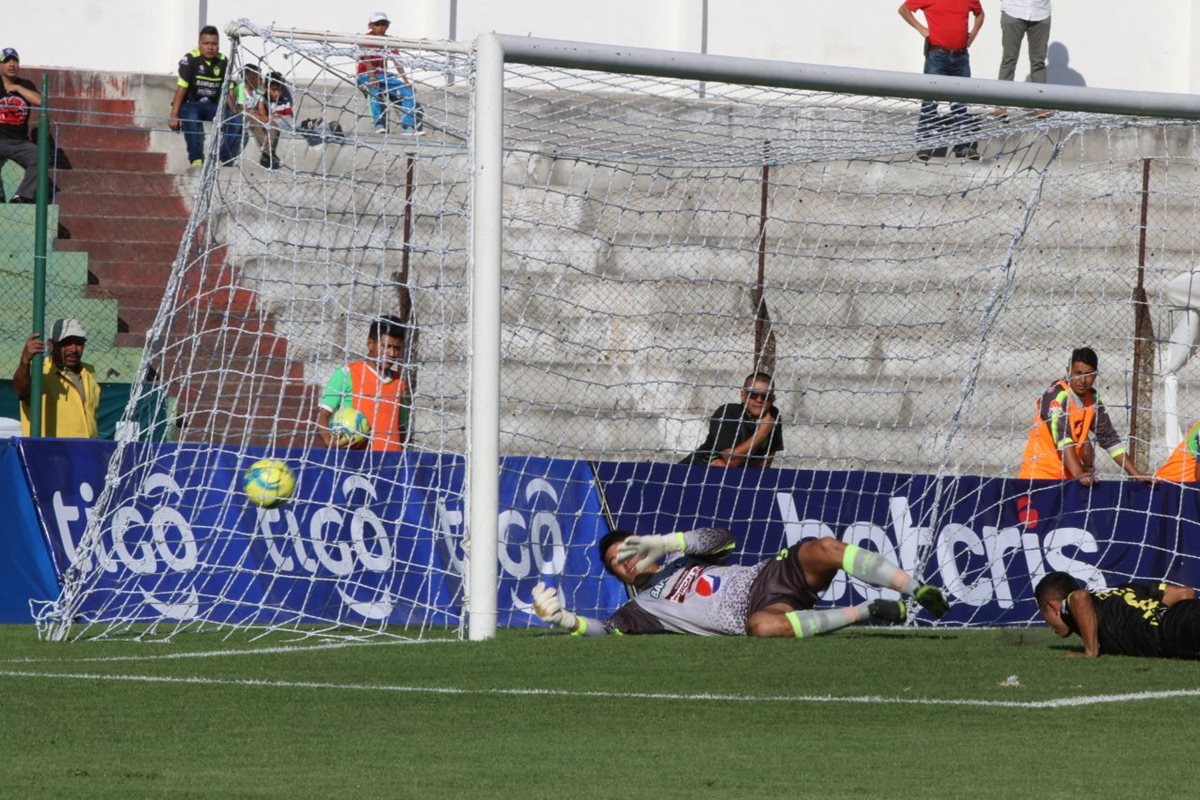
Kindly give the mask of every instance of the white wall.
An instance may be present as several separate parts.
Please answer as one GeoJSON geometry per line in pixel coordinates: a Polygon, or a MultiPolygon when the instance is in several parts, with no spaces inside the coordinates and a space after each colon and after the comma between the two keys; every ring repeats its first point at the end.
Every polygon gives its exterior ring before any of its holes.
{"type": "MultiPolygon", "coordinates": [[[[438,39],[448,37],[452,0],[185,0],[41,0],[35,3],[11,3],[6,7],[2,46],[18,47],[25,66],[64,66],[112,71],[171,73],[180,55],[195,44],[201,9],[206,9],[208,21],[221,27],[240,16],[261,24],[360,33],[370,12],[380,7],[393,15],[393,34],[438,39]]],[[[898,0],[709,0],[709,53],[909,71],[921,69],[920,41],[897,15],[898,0]]],[[[1071,67],[1089,86],[1175,92],[1200,91],[1200,0],[1149,0],[1153,15],[1132,8],[1127,0],[1057,0],[1051,40],[1064,46],[1071,67]]],[[[702,0],[457,0],[457,38],[465,41],[487,31],[669,49],[700,51],[702,0]]],[[[975,77],[994,77],[999,61],[999,1],[983,0],[988,19],[971,55],[975,77]]]]}

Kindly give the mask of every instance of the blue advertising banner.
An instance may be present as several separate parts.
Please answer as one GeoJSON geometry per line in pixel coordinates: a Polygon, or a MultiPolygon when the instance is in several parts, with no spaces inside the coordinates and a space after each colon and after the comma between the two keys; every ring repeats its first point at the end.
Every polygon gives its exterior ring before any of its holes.
{"type": "MultiPolygon", "coordinates": [[[[136,444],[123,451],[123,480],[98,548],[83,556],[80,547],[89,511],[96,505],[115,443],[65,440],[14,440],[33,500],[24,503],[41,518],[24,537],[49,556],[59,577],[73,567],[89,577],[90,591],[79,613],[82,617],[268,624],[285,617],[301,623],[455,625],[462,611],[463,459],[434,453],[407,454],[313,450],[302,454],[272,453],[290,464],[296,477],[296,495],[279,509],[254,508],[238,488],[245,469],[264,452],[238,454],[218,448],[156,444],[136,444]]],[[[539,579],[558,584],[583,614],[615,608],[624,595],[619,583],[602,573],[589,551],[605,529],[590,467],[579,462],[511,458],[501,469],[500,625],[529,625],[531,588],[539,579]]],[[[47,600],[58,593],[37,585],[47,600]]]]}
{"type": "MultiPolygon", "coordinates": [[[[743,563],[763,559],[806,537],[833,536],[880,552],[923,579],[947,588],[953,607],[947,621],[999,625],[1025,623],[1037,617],[1031,589],[1047,571],[1065,570],[1096,588],[1131,580],[1168,580],[1193,586],[1200,580],[1200,563],[1185,544],[1200,541],[1200,490],[1165,483],[1154,487],[1114,479],[1087,490],[1079,485],[964,476],[952,479],[882,473],[728,470],[688,465],[601,463],[597,470],[615,526],[643,532],[664,532],[714,524],[731,528],[740,542],[743,563]]],[[[822,597],[833,603],[854,603],[885,594],[839,578],[822,597]]]]}

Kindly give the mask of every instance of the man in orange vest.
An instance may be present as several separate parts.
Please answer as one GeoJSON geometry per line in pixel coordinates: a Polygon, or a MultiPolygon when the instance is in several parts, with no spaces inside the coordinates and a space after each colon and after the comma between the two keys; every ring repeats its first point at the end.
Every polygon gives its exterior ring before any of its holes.
{"type": "Polygon", "coordinates": [[[398,317],[387,315],[372,321],[368,332],[367,359],[350,363],[335,372],[326,387],[320,403],[317,420],[321,438],[328,447],[368,447],[376,451],[402,451],[407,441],[411,400],[400,362],[404,355],[406,326],[398,317]],[[340,409],[351,406],[365,415],[370,425],[371,435],[365,444],[341,444],[333,436],[329,428],[332,415],[340,409]]]}
{"type": "Polygon", "coordinates": [[[1187,482],[1200,481],[1200,422],[1196,422],[1192,427],[1161,468],[1155,473],[1155,477],[1161,480],[1183,483],[1187,482]]]}
{"type": "Polygon", "coordinates": [[[1098,371],[1098,358],[1093,348],[1081,347],[1072,351],[1068,376],[1055,382],[1041,397],[1025,449],[1022,464],[1017,477],[1023,479],[1078,480],[1084,486],[1094,485],[1100,480],[1093,470],[1091,436],[1133,478],[1146,482],[1153,482],[1155,478],[1140,473],[1127,453],[1125,442],[1116,431],[1094,384],[1098,371]]]}

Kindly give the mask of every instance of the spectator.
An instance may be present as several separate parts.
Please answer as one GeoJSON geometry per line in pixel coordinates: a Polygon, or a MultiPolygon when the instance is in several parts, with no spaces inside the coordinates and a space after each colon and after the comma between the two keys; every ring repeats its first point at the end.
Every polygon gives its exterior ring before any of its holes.
{"type": "Polygon", "coordinates": [[[803,540],[766,561],[751,566],[723,564],[735,545],[730,531],[718,528],[704,528],[687,532],[641,536],[614,529],[597,544],[603,568],[639,593],[604,621],[577,616],[563,607],[558,591],[538,582],[533,591],[533,609],[542,620],[578,635],[685,633],[701,635],[745,635],[755,637],[806,638],[867,621],[897,624],[908,618],[904,601],[879,599],[852,607],[813,609],[821,594],[841,571],[872,586],[892,589],[915,599],[938,619],[950,609],[939,588],[920,582],[881,555],[830,537],[803,540]]]}
{"type": "MultiPolygon", "coordinates": [[[[204,142],[203,122],[213,122],[219,114],[222,98],[221,90],[228,68],[228,58],[219,52],[219,33],[216,27],[209,25],[201,29],[197,48],[185,54],[179,61],[177,87],[172,101],[169,123],[171,130],[183,130],[189,163],[193,167],[203,166],[204,142]]],[[[240,151],[242,128],[239,122],[225,126],[219,154],[222,163],[230,163],[240,151]]]]}
{"type": "Polygon", "coordinates": [[[272,72],[267,80],[267,90],[259,105],[259,116],[264,128],[265,147],[260,162],[265,168],[276,169],[281,165],[275,152],[281,130],[291,131],[295,129],[292,100],[292,95],[280,73],[272,72]]]}
{"type": "MultiPolygon", "coordinates": [[[[899,13],[905,21],[923,36],[925,53],[924,74],[964,77],[971,77],[969,50],[983,24],[985,14],[979,0],[906,0],[899,6],[899,13]],[[922,25],[915,16],[915,11],[923,11],[927,25],[922,25]],[[975,16],[968,32],[968,15],[975,16]]],[[[928,135],[933,128],[943,126],[965,131],[969,123],[965,104],[951,103],[949,117],[940,123],[937,118],[938,102],[923,100],[918,121],[917,134],[919,139],[928,135]]],[[[972,160],[980,158],[974,142],[960,142],[953,147],[954,155],[972,160]]],[[[934,155],[944,155],[944,149],[940,147],[938,152],[926,148],[918,151],[917,158],[926,162],[934,155]]]]}
{"type": "Polygon", "coordinates": [[[771,375],[764,372],[756,372],[746,377],[741,394],[741,402],[725,404],[716,410],[710,418],[708,436],[702,445],[682,463],[705,464],[716,467],[741,467],[768,468],[772,466],[774,454],[784,448],[779,411],[773,404],[775,399],[771,375]]]}
{"type": "MultiPolygon", "coordinates": [[[[1020,52],[1022,39],[1027,39],[1031,82],[1046,83],[1046,62],[1051,26],[1051,0],[1001,0],[1002,59],[1000,63],[998,79],[1004,81],[1013,81],[1020,52]]],[[[1002,118],[1007,115],[1007,109],[998,106],[994,113],[1002,118]]],[[[1038,111],[1038,115],[1045,115],[1045,111],[1038,111]]]]}
{"type": "MultiPolygon", "coordinates": [[[[0,161],[7,159],[14,161],[24,168],[24,175],[16,193],[7,201],[15,203],[35,203],[38,180],[38,146],[30,141],[29,128],[30,107],[41,107],[41,96],[33,82],[19,76],[20,58],[16,49],[9,47],[0,51],[0,74],[3,84],[3,90],[0,94],[0,161]]],[[[3,187],[0,185],[0,202],[3,196],[3,187]]]]}
{"type": "MultiPolygon", "coordinates": [[[[55,321],[51,330],[51,358],[43,360],[42,435],[50,437],[93,438],[98,437],[97,410],[99,406],[100,390],[93,367],[82,360],[87,336],[82,324],[77,319],[66,318],[55,321]]],[[[14,390],[20,402],[23,435],[30,435],[30,398],[32,386],[31,366],[34,355],[46,352],[40,335],[33,333],[26,342],[17,368],[12,378],[14,390]]]]}
{"type": "Polygon", "coordinates": [[[1082,346],[1071,353],[1068,376],[1055,382],[1041,397],[1024,452],[1023,461],[1017,477],[1023,479],[1077,480],[1086,487],[1100,482],[1093,469],[1091,437],[1131,476],[1145,482],[1153,482],[1154,478],[1140,473],[1126,451],[1126,445],[1115,429],[1104,404],[1094,386],[1098,373],[1098,357],[1092,348],[1082,346]]]}
{"type": "Polygon", "coordinates": [[[404,357],[406,326],[397,316],[381,316],[371,323],[368,333],[367,359],[354,362],[335,371],[325,389],[320,402],[317,420],[321,437],[327,447],[341,447],[331,434],[329,426],[333,414],[341,408],[351,406],[365,415],[371,427],[369,447],[374,450],[402,451],[407,441],[411,399],[399,360],[404,357]]]}
{"type": "MultiPolygon", "coordinates": [[[[398,103],[403,113],[402,120],[402,132],[414,135],[421,134],[416,108],[415,96],[411,83],[398,59],[395,51],[385,51],[381,46],[360,44],[363,51],[358,60],[357,85],[368,94],[375,132],[387,133],[387,110],[389,102],[398,103]],[[395,62],[397,70],[394,74],[388,71],[388,60],[395,62]]],[[[367,35],[382,37],[386,35],[391,22],[386,13],[377,11],[369,17],[367,35]]]]}
{"type": "Polygon", "coordinates": [[[242,68],[240,80],[232,83],[226,97],[227,115],[226,124],[226,154],[229,158],[228,163],[241,153],[244,146],[247,128],[261,142],[261,132],[256,129],[257,111],[262,98],[262,77],[259,68],[253,64],[247,64],[242,68]]]}
{"type": "Polygon", "coordinates": [[[1039,612],[1048,626],[1064,639],[1075,633],[1083,640],[1084,650],[1069,652],[1070,656],[1095,657],[1101,655],[1120,655],[1149,657],[1200,658],[1200,603],[1196,602],[1196,589],[1165,583],[1154,585],[1125,584],[1115,588],[1094,592],[1086,591],[1075,578],[1064,572],[1051,572],[1041,579],[1034,590],[1039,612]]]}
{"type": "Polygon", "coordinates": [[[1184,439],[1180,442],[1164,464],[1155,474],[1156,479],[1180,483],[1200,481],[1200,422],[1196,422],[1192,427],[1184,439]]]}

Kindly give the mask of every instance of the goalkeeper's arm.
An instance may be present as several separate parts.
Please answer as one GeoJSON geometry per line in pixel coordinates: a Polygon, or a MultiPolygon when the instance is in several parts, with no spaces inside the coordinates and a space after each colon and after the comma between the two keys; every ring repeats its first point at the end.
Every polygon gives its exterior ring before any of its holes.
{"type": "Polygon", "coordinates": [[[695,556],[709,556],[712,561],[722,561],[734,550],[735,542],[731,532],[722,528],[701,528],[690,531],[666,534],[632,535],[623,540],[618,547],[617,560],[623,562],[635,557],[639,559],[637,569],[642,573],[665,557],[674,553],[682,553],[695,556]]]}
{"type": "Polygon", "coordinates": [[[564,608],[560,592],[540,582],[535,585],[532,595],[534,612],[544,621],[561,628],[574,635],[591,636],[607,635],[608,631],[604,625],[596,620],[577,615],[564,608]]]}

